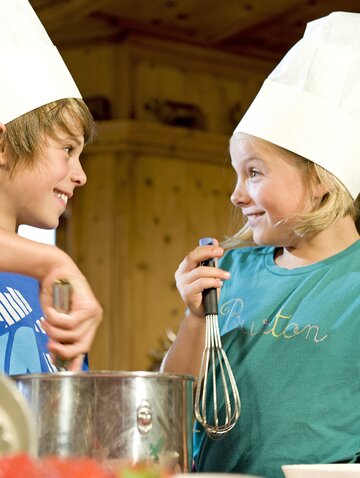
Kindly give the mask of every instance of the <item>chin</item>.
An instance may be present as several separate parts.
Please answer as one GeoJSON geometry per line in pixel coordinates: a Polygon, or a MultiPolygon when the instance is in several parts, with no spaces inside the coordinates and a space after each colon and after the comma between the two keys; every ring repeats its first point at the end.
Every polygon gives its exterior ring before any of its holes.
{"type": "Polygon", "coordinates": [[[269,246],[274,245],[270,238],[262,234],[257,234],[253,232],[253,241],[254,241],[256,245],[263,246],[269,246]]]}
{"type": "Polygon", "coordinates": [[[54,221],[43,222],[34,224],[30,224],[30,226],[41,229],[48,230],[56,229],[58,227],[59,223],[59,219],[58,219],[54,221]]]}

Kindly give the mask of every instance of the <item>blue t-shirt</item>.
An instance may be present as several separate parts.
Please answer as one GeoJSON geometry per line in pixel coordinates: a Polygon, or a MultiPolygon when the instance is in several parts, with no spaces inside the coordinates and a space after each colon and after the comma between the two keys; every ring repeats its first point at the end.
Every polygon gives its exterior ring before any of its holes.
{"type": "MultiPolygon", "coordinates": [[[[279,267],[274,263],[274,247],[258,247],[238,249],[226,253],[219,266],[231,272],[231,277],[222,288],[219,305],[219,319],[223,346],[230,362],[241,395],[242,409],[238,424],[222,439],[217,441],[207,437],[200,425],[196,423],[194,438],[194,457],[197,470],[202,471],[247,473],[272,478],[283,478],[280,465],[295,463],[326,463],[356,459],[360,450],[360,239],[349,248],[323,261],[311,265],[290,270],[279,267]]],[[[224,403],[219,403],[220,410],[224,411],[224,403]]],[[[211,394],[207,405],[211,405],[211,394]]]]}
{"type": "MultiPolygon", "coordinates": [[[[39,284],[37,280],[23,275],[8,273],[0,273],[0,371],[10,375],[30,373],[49,372],[58,372],[47,349],[48,338],[42,327],[44,317],[39,300],[39,284]]],[[[84,370],[88,368],[85,364],[84,370]]]]}

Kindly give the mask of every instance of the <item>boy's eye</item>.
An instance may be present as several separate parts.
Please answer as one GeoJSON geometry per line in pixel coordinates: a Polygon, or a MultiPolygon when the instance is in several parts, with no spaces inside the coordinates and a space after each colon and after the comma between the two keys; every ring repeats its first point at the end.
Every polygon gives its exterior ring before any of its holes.
{"type": "Polygon", "coordinates": [[[70,153],[73,149],[73,147],[71,146],[67,146],[63,148],[67,153],[67,154],[71,154],[70,153]]]}

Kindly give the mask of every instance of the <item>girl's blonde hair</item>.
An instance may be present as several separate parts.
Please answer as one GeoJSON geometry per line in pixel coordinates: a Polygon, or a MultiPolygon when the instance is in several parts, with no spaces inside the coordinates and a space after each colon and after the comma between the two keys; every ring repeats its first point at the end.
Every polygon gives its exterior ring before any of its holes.
{"type": "Polygon", "coordinates": [[[63,132],[72,136],[78,134],[78,128],[83,132],[85,144],[93,140],[95,133],[95,126],[93,118],[88,108],[82,99],[72,98],[68,98],[52,102],[35,109],[13,120],[6,124],[6,129],[0,136],[8,162],[9,171],[11,175],[21,169],[34,166],[37,161],[38,154],[40,153],[44,145],[44,137],[49,136],[54,139],[57,139],[57,132],[59,129],[63,132]]]}
{"type": "MultiPolygon", "coordinates": [[[[247,139],[251,142],[255,141],[259,141],[266,145],[273,153],[296,165],[299,169],[303,171],[305,183],[309,194],[312,198],[313,206],[311,211],[305,213],[299,212],[296,217],[291,219],[294,221],[294,232],[302,237],[315,235],[325,229],[344,216],[349,215],[355,220],[358,212],[358,201],[354,201],[350,194],[344,185],[331,173],[317,164],[294,153],[264,140],[240,133],[236,133],[230,140],[231,145],[239,139],[247,139]],[[320,184],[324,187],[325,194],[319,199],[315,193],[315,188],[320,184]]],[[[253,243],[252,238],[252,232],[248,223],[245,223],[238,232],[231,237],[227,238],[222,244],[225,247],[233,247],[253,243]]]]}

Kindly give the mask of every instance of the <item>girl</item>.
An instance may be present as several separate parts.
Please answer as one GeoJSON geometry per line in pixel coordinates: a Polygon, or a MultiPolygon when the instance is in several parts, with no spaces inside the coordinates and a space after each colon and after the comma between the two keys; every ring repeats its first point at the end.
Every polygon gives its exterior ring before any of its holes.
{"type": "Polygon", "coordinates": [[[223,248],[216,246],[198,247],[185,258],[176,273],[178,289],[187,307],[187,313],[176,340],[165,360],[164,371],[197,375],[204,343],[204,317],[202,305],[202,290],[213,287],[220,289],[219,318],[223,346],[231,364],[242,401],[242,410],[238,424],[221,440],[212,440],[197,423],[194,438],[194,458],[197,471],[219,471],[255,474],[271,478],[282,477],[281,465],[289,463],[316,463],[355,461],[360,451],[360,414],[358,405],[360,398],[360,302],[358,293],[360,281],[360,240],[355,224],[355,199],[360,189],[358,170],[360,103],[359,91],[354,95],[347,71],[330,80],[325,69],[347,65],[351,72],[359,58],[360,14],[334,13],[309,25],[302,40],[288,54],[270,76],[231,138],[230,153],[237,180],[231,200],[247,220],[246,226],[225,245],[233,247],[252,237],[256,246],[233,249],[224,254],[223,248]],[[221,258],[217,268],[199,267],[199,263],[212,257],[221,258]],[[349,95],[355,115],[349,115],[349,95]],[[328,64],[329,57],[336,61],[338,65],[328,64]],[[358,55],[348,55],[355,47],[358,55]]]}

